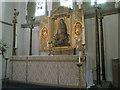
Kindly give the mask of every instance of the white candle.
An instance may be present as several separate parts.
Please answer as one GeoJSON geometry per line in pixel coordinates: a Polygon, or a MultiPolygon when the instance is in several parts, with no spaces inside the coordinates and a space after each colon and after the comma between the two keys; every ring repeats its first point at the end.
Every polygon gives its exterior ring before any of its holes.
{"type": "Polygon", "coordinates": [[[82,44],[85,44],[85,29],[83,27],[82,36],[82,44]]]}
{"type": "Polygon", "coordinates": [[[80,55],[79,57],[79,64],[80,62],[80,55]]]}
{"type": "Polygon", "coordinates": [[[81,57],[80,59],[81,55],[81,52],[79,50],[79,63],[81,63],[81,57]]]}
{"type": "MultiPolygon", "coordinates": [[[[84,21],[84,17],[82,17],[82,23],[83,21],[82,28],[82,44],[85,44],[85,30],[84,21]]],[[[83,15],[83,10],[82,13],[83,15]]]]}
{"type": "Polygon", "coordinates": [[[15,40],[15,48],[17,48],[18,39],[17,34],[17,27],[16,25],[16,29],[15,40]]]}
{"type": "Polygon", "coordinates": [[[8,59],[8,54],[5,54],[5,58],[8,59]]]}

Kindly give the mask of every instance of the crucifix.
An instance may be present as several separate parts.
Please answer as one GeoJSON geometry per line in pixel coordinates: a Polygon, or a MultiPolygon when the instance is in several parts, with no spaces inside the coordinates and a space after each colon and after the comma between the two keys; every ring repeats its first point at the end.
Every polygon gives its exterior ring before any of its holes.
{"type": "Polygon", "coordinates": [[[15,10],[17,9],[14,9],[14,13],[13,16],[14,14],[13,18],[13,22],[12,20],[13,26],[13,46],[12,55],[16,55],[16,50],[15,46],[16,40],[16,29],[17,17],[19,14],[20,13],[15,10]]]}
{"type": "Polygon", "coordinates": [[[29,28],[30,28],[30,42],[29,51],[29,55],[32,55],[32,29],[34,28],[33,23],[35,20],[32,16],[31,19],[31,24],[29,28]]]}

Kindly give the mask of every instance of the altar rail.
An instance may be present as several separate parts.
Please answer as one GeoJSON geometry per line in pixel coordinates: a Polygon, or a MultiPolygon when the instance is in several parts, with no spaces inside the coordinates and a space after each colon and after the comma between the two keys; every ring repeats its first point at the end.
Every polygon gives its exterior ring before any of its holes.
{"type": "Polygon", "coordinates": [[[28,83],[43,85],[53,86],[66,87],[76,88],[80,87],[81,88],[85,87],[85,74],[82,74],[83,72],[81,74],[81,79],[79,79],[79,69],[76,64],[78,63],[78,56],[72,55],[74,56],[64,55],[57,55],[55,56],[37,56],[19,57],[13,57],[11,58],[12,68],[11,80],[14,81],[28,83]]]}

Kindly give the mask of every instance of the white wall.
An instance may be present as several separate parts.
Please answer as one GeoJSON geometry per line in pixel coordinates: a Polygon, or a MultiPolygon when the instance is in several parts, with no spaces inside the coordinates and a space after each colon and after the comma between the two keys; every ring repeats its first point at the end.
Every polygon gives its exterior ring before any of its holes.
{"type": "MultiPolygon", "coordinates": [[[[8,44],[6,45],[10,48],[7,48],[7,53],[9,56],[10,58],[11,55],[12,45],[11,41],[12,43],[12,26],[7,26],[9,25],[2,24],[2,39],[4,44],[8,44]]],[[[2,10],[3,8],[2,17],[2,21],[4,21],[10,23],[12,22],[12,18],[13,8],[15,4],[16,3],[8,3],[10,4],[3,2],[2,3],[2,10]]],[[[2,63],[2,69],[3,73],[2,74],[2,78],[4,78],[5,74],[5,61],[3,58],[2,63]]]]}
{"type": "MultiPolygon", "coordinates": [[[[14,9],[18,9],[16,10],[19,11],[20,15],[19,13],[19,16],[17,16],[18,21],[17,26],[17,31],[19,35],[18,36],[18,44],[17,48],[18,47],[17,51],[17,55],[23,55],[23,29],[21,28],[21,24],[24,23],[25,23],[26,11],[26,2],[2,2],[2,10],[3,8],[2,16],[3,14],[2,21],[3,21],[7,22],[12,23],[13,17],[13,13],[14,9]]],[[[13,27],[11,26],[7,26],[9,25],[2,24],[2,35],[3,43],[8,44],[6,45],[10,48],[7,48],[7,53],[10,58],[12,55],[12,44],[13,40],[12,42],[13,36],[12,38],[13,34],[13,27]]],[[[8,62],[7,77],[11,76],[10,75],[10,64],[8,60],[8,62]]],[[[3,73],[2,75],[4,79],[5,65],[5,61],[3,58],[3,67],[2,65],[3,69],[3,73]]]]}
{"type": "MultiPolygon", "coordinates": [[[[104,37],[105,43],[104,41],[105,45],[105,59],[106,67],[105,65],[106,69],[106,77],[107,81],[112,81],[112,69],[111,62],[112,58],[118,58],[118,14],[114,14],[114,15],[105,16],[104,19],[103,24],[104,22],[104,37]]],[[[95,48],[96,50],[95,43],[96,43],[95,40],[95,19],[93,18],[89,18],[91,19],[86,19],[85,22],[86,31],[87,39],[87,56],[88,60],[92,61],[93,62],[92,67],[92,68],[94,71],[94,79],[96,78],[95,75],[96,74],[95,70],[96,64],[95,66],[96,62],[95,63],[96,59],[96,54],[95,50],[96,52],[95,48]]]]}
{"type": "Polygon", "coordinates": [[[105,54],[106,58],[105,56],[106,64],[106,74],[107,80],[113,81],[112,80],[112,71],[111,68],[112,68],[111,64],[112,66],[111,61],[113,58],[118,58],[118,14],[113,15],[107,16],[104,18],[104,23],[105,37],[105,51],[106,49],[105,54]]]}
{"type": "Polygon", "coordinates": [[[95,78],[96,74],[96,71],[95,73],[96,65],[95,67],[96,61],[95,63],[96,59],[96,48],[95,43],[96,45],[95,38],[95,19],[93,18],[89,19],[86,19],[85,22],[86,35],[86,39],[87,51],[86,49],[87,56],[87,60],[90,64],[91,62],[93,63],[89,65],[89,69],[93,70],[94,80],[96,77],[95,78]]]}
{"type": "Polygon", "coordinates": [[[24,55],[23,52],[24,52],[23,47],[24,31],[21,27],[21,24],[26,23],[26,12],[27,8],[26,4],[27,6],[26,2],[18,2],[15,7],[17,10],[18,11],[19,11],[18,21],[17,25],[18,29],[17,27],[18,35],[18,44],[17,55],[24,55]]]}

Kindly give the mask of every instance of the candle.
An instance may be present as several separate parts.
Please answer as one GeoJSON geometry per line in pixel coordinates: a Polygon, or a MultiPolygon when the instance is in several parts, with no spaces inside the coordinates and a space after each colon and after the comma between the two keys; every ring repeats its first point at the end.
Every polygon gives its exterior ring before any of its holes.
{"type": "MultiPolygon", "coordinates": [[[[82,44],[85,44],[85,30],[84,21],[84,17],[82,17],[82,23],[83,21],[82,28],[82,44]]],[[[83,10],[82,13],[83,15],[83,10]]]]}
{"type": "Polygon", "coordinates": [[[5,54],[5,59],[9,60],[8,59],[8,54],[5,54]]]}
{"type": "Polygon", "coordinates": [[[80,55],[79,58],[79,64],[81,60],[80,59],[80,55]]]}
{"type": "Polygon", "coordinates": [[[80,59],[81,55],[81,52],[79,50],[79,63],[81,63],[81,57],[80,59]]]}
{"type": "Polygon", "coordinates": [[[82,36],[82,44],[85,44],[85,29],[83,27],[82,36]]]}

